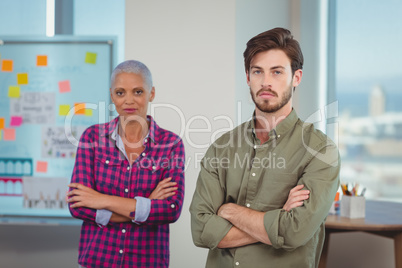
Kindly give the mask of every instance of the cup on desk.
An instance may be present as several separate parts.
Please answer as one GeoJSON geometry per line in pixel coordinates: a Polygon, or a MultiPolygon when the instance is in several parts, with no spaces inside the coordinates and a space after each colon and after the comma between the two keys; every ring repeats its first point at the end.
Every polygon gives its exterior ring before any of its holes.
{"type": "Polygon", "coordinates": [[[340,212],[340,216],[343,217],[347,217],[352,219],[359,218],[365,218],[365,197],[363,196],[353,196],[343,195],[341,201],[340,212]]]}

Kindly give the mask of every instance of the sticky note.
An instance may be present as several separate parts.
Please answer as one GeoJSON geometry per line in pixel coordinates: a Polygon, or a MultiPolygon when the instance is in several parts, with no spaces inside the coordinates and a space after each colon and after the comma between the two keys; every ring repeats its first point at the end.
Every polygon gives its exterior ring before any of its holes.
{"type": "Polygon", "coordinates": [[[13,70],[13,60],[7,60],[6,59],[2,60],[2,62],[1,71],[6,72],[12,72],[13,70]]]}
{"type": "Polygon", "coordinates": [[[93,114],[93,110],[91,109],[86,108],[85,111],[85,116],[92,116],[93,114]]]}
{"type": "Polygon", "coordinates": [[[2,130],[0,130],[0,140],[2,140],[2,130]]]}
{"type": "Polygon", "coordinates": [[[5,126],[5,118],[0,118],[0,129],[3,129],[5,126]]]}
{"type": "Polygon", "coordinates": [[[18,73],[17,76],[17,84],[21,85],[22,84],[28,84],[28,74],[26,73],[18,73]]]}
{"type": "Polygon", "coordinates": [[[16,137],[16,130],[12,128],[4,128],[3,130],[4,138],[3,136],[4,141],[15,141],[16,137]]]}
{"type": "Polygon", "coordinates": [[[59,84],[59,92],[62,93],[70,92],[71,91],[70,82],[69,80],[64,80],[66,81],[59,81],[58,86],[59,84]]]}
{"type": "Polygon", "coordinates": [[[37,66],[47,66],[47,55],[37,55],[37,66]]]}
{"type": "Polygon", "coordinates": [[[12,116],[10,120],[10,126],[17,127],[18,127],[22,124],[23,118],[20,116],[12,116]]]}
{"type": "Polygon", "coordinates": [[[48,162],[44,161],[37,161],[36,166],[36,172],[46,173],[47,171],[48,166],[48,162]]]}
{"type": "Polygon", "coordinates": [[[59,114],[60,116],[64,116],[68,115],[68,114],[70,110],[70,105],[60,105],[59,108],[59,114]]]}
{"type": "Polygon", "coordinates": [[[90,52],[86,52],[85,63],[92,64],[96,64],[97,54],[95,53],[90,52]]]}
{"type": "Polygon", "coordinates": [[[20,96],[20,87],[18,86],[9,86],[8,97],[13,98],[19,98],[20,96]]]}
{"type": "Polygon", "coordinates": [[[74,113],[78,115],[85,115],[85,103],[75,103],[74,106],[74,113]]]}

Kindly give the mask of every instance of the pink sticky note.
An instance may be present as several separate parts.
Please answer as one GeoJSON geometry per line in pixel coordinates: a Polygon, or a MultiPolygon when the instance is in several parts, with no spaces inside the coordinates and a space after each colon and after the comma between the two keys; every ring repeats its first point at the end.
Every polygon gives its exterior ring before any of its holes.
{"type": "Polygon", "coordinates": [[[21,116],[12,116],[10,122],[10,126],[17,127],[19,127],[22,123],[23,120],[21,116]]]}
{"type": "Polygon", "coordinates": [[[36,170],[36,172],[46,173],[47,171],[48,163],[45,161],[37,161],[36,170]]]}
{"type": "Polygon", "coordinates": [[[59,84],[59,92],[62,93],[70,92],[71,91],[70,82],[69,80],[64,80],[66,81],[61,81],[57,84],[59,84]]]}
{"type": "Polygon", "coordinates": [[[5,141],[15,141],[16,139],[16,130],[12,128],[4,128],[3,131],[4,136],[3,139],[5,141]]]}

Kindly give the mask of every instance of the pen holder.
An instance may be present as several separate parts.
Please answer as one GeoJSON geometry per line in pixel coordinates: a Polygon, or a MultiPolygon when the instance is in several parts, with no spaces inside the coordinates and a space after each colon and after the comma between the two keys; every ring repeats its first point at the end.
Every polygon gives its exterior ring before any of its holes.
{"type": "Polygon", "coordinates": [[[345,217],[354,219],[355,218],[365,218],[365,197],[363,196],[351,196],[343,195],[341,202],[340,213],[341,217],[345,217]]]}

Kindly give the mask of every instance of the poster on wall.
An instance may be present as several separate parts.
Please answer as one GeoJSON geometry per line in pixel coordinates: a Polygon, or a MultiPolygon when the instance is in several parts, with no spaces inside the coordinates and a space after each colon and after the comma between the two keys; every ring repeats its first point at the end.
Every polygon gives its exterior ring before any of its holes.
{"type": "Polygon", "coordinates": [[[55,93],[51,92],[21,92],[19,98],[10,98],[10,115],[15,117],[22,118],[24,124],[55,124],[55,93]]]}
{"type": "Polygon", "coordinates": [[[77,148],[77,144],[79,140],[81,135],[85,129],[85,127],[76,126],[71,128],[71,132],[63,127],[51,126],[47,126],[42,128],[42,135],[41,150],[43,158],[64,158],[75,159],[77,148]]]}

